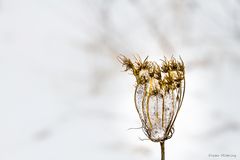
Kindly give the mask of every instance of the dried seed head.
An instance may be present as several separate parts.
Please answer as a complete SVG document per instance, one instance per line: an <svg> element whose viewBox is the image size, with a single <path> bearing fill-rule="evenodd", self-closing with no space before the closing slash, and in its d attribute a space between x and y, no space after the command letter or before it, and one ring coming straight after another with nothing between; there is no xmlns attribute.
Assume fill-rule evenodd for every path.
<svg viewBox="0 0 240 160"><path fill-rule="evenodd" d="M185 90L185 68L182 59L178 60L173 57L169 60L166 58L163 60L161 65L159 65L155 62L151 61L148 61L148 57L146 57L143 62L140 57L135 57L135 62L133 62L129 59L122 55L118 59L122 64L125 68L125 71L131 70L136 78L136 83L137 83L134 97L135 103L136 108L143 126L143 130L145 134L151 141L158 142L163 141L172 137L174 130L173 125L182 103Z"/></svg>

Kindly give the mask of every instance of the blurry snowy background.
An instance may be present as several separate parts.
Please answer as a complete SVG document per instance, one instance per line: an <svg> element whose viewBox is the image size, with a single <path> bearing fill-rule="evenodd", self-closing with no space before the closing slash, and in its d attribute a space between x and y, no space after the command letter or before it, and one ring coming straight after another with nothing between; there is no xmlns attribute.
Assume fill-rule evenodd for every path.
<svg viewBox="0 0 240 160"><path fill-rule="evenodd" d="M137 53L142 57L149 55L151 60L159 61L164 56L181 55L187 65L187 87L183 106L175 125L176 132L172 138L166 142L166 159L194 160L217 159L208 157L208 154L234 154L240 157L240 107L239 103L240 59L240 0L234 0L136 0L10 0L0 0L0 160L124 160L160 160L160 149L159 144L146 141L140 141L138 137L145 138L141 130L127 130L132 127L140 127L140 122L134 106L133 96L134 88L134 78L123 71L115 56L121 53L130 56Z"/></svg>

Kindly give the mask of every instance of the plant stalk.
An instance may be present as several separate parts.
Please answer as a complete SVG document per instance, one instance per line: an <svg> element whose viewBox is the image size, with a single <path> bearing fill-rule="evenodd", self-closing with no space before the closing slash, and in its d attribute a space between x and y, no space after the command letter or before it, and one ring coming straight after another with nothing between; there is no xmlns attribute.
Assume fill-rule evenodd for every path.
<svg viewBox="0 0 240 160"><path fill-rule="evenodd" d="M161 153L161 160L165 160L165 148L164 141L162 141L161 143L160 141Z"/></svg>

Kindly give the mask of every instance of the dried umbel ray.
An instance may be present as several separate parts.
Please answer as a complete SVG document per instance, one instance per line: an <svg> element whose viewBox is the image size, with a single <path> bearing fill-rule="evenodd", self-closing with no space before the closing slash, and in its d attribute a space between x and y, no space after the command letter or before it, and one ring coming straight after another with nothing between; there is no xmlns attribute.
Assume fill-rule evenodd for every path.
<svg viewBox="0 0 240 160"><path fill-rule="evenodd" d="M125 56L121 55L118 59L125 69L125 71L131 71L136 79L136 86L134 96L135 106L140 118L142 124L142 128L145 134L151 141L156 142L160 142L161 146L162 156L162 160L164 159L164 141L172 137L174 130L174 123L181 107L183 101L185 90L185 69L184 64L181 58L178 60L173 57L169 59L163 59L160 65L153 61L149 61L147 56L142 62L141 57L136 57L134 62Z"/></svg>

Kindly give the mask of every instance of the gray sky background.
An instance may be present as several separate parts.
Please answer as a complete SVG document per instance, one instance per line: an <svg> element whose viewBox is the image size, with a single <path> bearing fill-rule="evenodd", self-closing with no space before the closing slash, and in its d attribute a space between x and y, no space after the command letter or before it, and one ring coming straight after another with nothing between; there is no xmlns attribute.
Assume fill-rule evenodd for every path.
<svg viewBox="0 0 240 160"><path fill-rule="evenodd" d="M117 0L113 1L107 0L18 0L0 0L0 160L124 160L160 160L160 149L159 144L148 141L140 141L138 137L145 138L141 130L128 130L128 128L139 127L140 123L133 101L134 85L134 77L122 71L121 65L117 62L116 58L120 53L132 57L135 53L143 57L149 55L150 60L158 61L164 56L181 55L186 65L186 93L183 105L175 124L175 133L172 138L166 142L166 159L203 160L211 159L208 154L233 154L239 159L240 137L239 100L240 62L240 2L236 0L159 0Z"/></svg>

